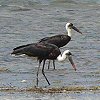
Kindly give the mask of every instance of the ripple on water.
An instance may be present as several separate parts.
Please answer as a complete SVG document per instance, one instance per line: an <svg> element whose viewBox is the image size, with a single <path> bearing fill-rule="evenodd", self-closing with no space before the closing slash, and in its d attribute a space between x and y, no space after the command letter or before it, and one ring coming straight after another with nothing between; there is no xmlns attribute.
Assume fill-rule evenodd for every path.
<svg viewBox="0 0 100 100"><path fill-rule="evenodd" d="M81 1L69 0L51 0L53 1L42 0L38 1L34 0L19 0L12 2L6 0L2 0L0 3L0 40L1 45L0 46L0 89L1 95L0 100L2 95L6 95L6 93L14 95L13 99L17 100L15 97L24 94L24 99L29 96L36 99L49 98L51 100L54 98L56 99L65 97L63 100L67 98L70 100L80 100L80 98L86 100L90 99L90 98L99 100L100 86L100 73L99 69L100 65L100 37L99 33L100 11L99 1L94 0L93 4L91 0L86 1L80 0ZM75 72L71 66L67 61L60 63L56 61L56 70L53 70L52 63L50 69L51 70L47 70L47 63L45 69L45 73L51 84L52 85L48 86L42 74L40 68L39 79L39 84L40 88L33 87L36 85L36 75L38 63L35 59L31 59L26 57L12 57L10 54L14 47L25 44L36 42L40 39L47 36L51 36L57 34L61 34L65 33L65 26L66 22L71 22L75 24L83 33L83 35L80 35L73 30L73 34L72 41L67 45L60 50L64 51L66 49L70 49L73 54L73 58L77 66L77 71ZM37 91L40 94L36 94Z"/></svg>

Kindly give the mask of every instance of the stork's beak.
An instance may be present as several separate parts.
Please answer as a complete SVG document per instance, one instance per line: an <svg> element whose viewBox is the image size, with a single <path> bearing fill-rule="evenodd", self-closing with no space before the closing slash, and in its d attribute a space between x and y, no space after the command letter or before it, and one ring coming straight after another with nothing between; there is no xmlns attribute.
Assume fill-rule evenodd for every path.
<svg viewBox="0 0 100 100"><path fill-rule="evenodd" d="M82 34L82 32L78 30L75 26L71 26L73 27L71 28L78 32Z"/></svg>
<svg viewBox="0 0 100 100"><path fill-rule="evenodd" d="M76 71L76 67L72 58L72 55L70 55L69 54L68 59L70 62L75 71Z"/></svg>

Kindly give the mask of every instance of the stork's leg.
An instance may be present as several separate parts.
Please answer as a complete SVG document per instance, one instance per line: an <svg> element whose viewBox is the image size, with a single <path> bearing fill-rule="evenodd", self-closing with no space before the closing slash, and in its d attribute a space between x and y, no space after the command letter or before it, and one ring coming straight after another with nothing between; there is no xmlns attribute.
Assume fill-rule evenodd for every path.
<svg viewBox="0 0 100 100"><path fill-rule="evenodd" d="M49 59L48 65L48 69L50 69L50 61ZM53 60L53 65L55 71L55 60Z"/></svg>
<svg viewBox="0 0 100 100"><path fill-rule="evenodd" d="M44 76L48 84L50 85L50 83L47 78L44 72L45 60L43 60L43 64L42 73Z"/></svg>
<svg viewBox="0 0 100 100"><path fill-rule="evenodd" d="M55 60L53 60L53 65L55 71Z"/></svg>
<svg viewBox="0 0 100 100"><path fill-rule="evenodd" d="M48 69L50 69L50 59L48 62Z"/></svg>
<svg viewBox="0 0 100 100"><path fill-rule="evenodd" d="M40 66L42 61L40 60L39 59L39 64L37 72L37 87L38 85L38 77Z"/></svg>

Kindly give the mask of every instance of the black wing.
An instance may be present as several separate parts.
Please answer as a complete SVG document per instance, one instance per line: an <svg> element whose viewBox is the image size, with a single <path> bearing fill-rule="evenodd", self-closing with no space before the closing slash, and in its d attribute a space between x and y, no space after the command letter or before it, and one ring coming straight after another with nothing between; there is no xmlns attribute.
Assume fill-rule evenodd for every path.
<svg viewBox="0 0 100 100"><path fill-rule="evenodd" d="M60 48L61 47L65 46L71 39L68 35L57 35L50 37L46 37L40 40L39 42L47 42L55 45Z"/></svg>
<svg viewBox="0 0 100 100"><path fill-rule="evenodd" d="M21 48L26 47L33 44L34 43L30 44L19 46L13 49L14 50L20 49Z"/></svg>
<svg viewBox="0 0 100 100"><path fill-rule="evenodd" d="M48 58L49 56L52 52L53 51L56 49L56 52L58 50L59 51L58 47L52 44L46 43L33 43L33 44L18 46L20 47L16 47L12 53L13 54L20 55L21 54L25 54L29 56L37 57L42 58Z"/></svg>

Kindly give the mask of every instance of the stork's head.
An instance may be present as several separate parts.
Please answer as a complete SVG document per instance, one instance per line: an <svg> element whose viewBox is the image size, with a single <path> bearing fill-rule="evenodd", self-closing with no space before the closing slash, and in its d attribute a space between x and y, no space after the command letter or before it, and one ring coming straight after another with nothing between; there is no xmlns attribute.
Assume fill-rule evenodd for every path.
<svg viewBox="0 0 100 100"><path fill-rule="evenodd" d="M71 36L71 30L73 29L78 32L82 34L82 32L77 29L72 23L67 23L66 25L66 29L68 33L69 36Z"/></svg>
<svg viewBox="0 0 100 100"><path fill-rule="evenodd" d="M75 71L76 71L76 67L72 58L72 54L69 50L65 50L64 53L67 57Z"/></svg>

